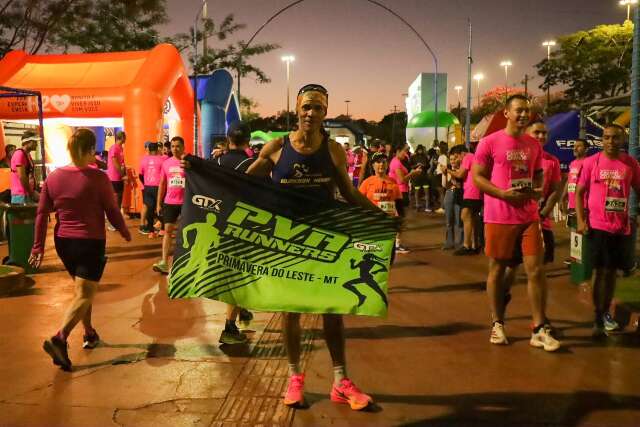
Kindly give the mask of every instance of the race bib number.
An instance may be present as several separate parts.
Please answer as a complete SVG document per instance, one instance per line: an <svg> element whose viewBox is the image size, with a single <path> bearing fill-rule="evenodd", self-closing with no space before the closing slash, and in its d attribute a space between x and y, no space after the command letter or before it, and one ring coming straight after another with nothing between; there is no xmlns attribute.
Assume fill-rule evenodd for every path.
<svg viewBox="0 0 640 427"><path fill-rule="evenodd" d="M527 188L531 189L533 188L532 181L530 178L523 178L519 179L511 179L511 188L516 189L523 189Z"/></svg>
<svg viewBox="0 0 640 427"><path fill-rule="evenodd" d="M582 242L583 236L580 234L575 232L571 232L570 241L571 239L570 250L570 257L578 262L582 262Z"/></svg>
<svg viewBox="0 0 640 427"><path fill-rule="evenodd" d="M395 202L389 201L379 201L378 203L377 201L377 206L386 213L395 214Z"/></svg>
<svg viewBox="0 0 640 427"><path fill-rule="evenodd" d="M180 176L175 176L169 179L169 186L174 188L177 187L184 188L185 186L185 178Z"/></svg>
<svg viewBox="0 0 640 427"><path fill-rule="evenodd" d="M569 183L568 186L568 193L575 193L576 189L576 183Z"/></svg>
<svg viewBox="0 0 640 427"><path fill-rule="evenodd" d="M606 197L605 202L605 211L610 212L625 212L627 207L627 199L625 198L610 197Z"/></svg>

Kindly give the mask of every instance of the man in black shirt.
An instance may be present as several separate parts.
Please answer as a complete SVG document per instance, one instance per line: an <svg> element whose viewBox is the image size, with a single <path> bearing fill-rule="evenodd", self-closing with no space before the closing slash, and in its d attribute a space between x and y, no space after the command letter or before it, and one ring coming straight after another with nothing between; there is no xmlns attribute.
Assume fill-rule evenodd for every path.
<svg viewBox="0 0 640 427"><path fill-rule="evenodd" d="M192 168L196 170L204 165L211 162L223 168L235 170L244 174L255 159L248 156L246 150L249 146L251 135L250 127L245 123L241 121L232 122L227 130L228 150L221 155L211 160L207 160L191 155L186 155L182 161L182 167L186 169ZM247 310L233 305L227 304L227 313L226 317L225 328L220 337L219 342L223 344L240 344L247 341L247 337L244 333L240 332L236 324L236 320L239 316L240 321L246 324L253 318L253 314Z"/></svg>

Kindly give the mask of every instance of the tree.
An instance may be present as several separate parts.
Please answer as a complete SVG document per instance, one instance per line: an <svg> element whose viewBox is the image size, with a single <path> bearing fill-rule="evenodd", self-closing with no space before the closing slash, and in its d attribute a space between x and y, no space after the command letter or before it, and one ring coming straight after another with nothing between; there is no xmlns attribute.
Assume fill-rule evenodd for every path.
<svg viewBox="0 0 640 427"><path fill-rule="evenodd" d="M199 53L197 63L195 63L195 56L192 50L189 55L189 60L195 71L199 74L208 74L219 68L227 68L234 71L242 77L253 75L259 83L268 83L271 79L260 69L250 64L249 59L254 56L263 54L279 48L279 45L270 43L258 43L245 48L246 44L243 40L220 47L209 47L205 53ZM223 41L236 32L245 28L246 24L241 24L236 22L233 14L228 15L218 24L209 18L203 20L203 28L197 32L197 42L214 37L219 41ZM172 39L180 51L193 47L193 40L194 28L192 27L188 33L178 34Z"/></svg>
<svg viewBox="0 0 640 427"><path fill-rule="evenodd" d="M383 140L393 143L396 146L398 146L406 141L407 116L406 112L397 112L385 115L378 125Z"/></svg>
<svg viewBox="0 0 640 427"><path fill-rule="evenodd" d="M166 11L166 0L90 0L79 2L75 7L73 17L69 19L57 30L52 33L52 43L67 52L70 48L78 48L83 52L101 52L124 51L147 50L152 48L160 42L171 41L171 39L161 39L157 27L169 21Z"/></svg>
<svg viewBox="0 0 640 427"><path fill-rule="evenodd" d="M545 59L536 65L539 75L545 78L540 88L546 90L548 86L561 85L566 85L565 94L566 100L574 105L578 105L595 99L612 97L627 93L630 87L630 75L632 52L633 24L629 21L622 25L601 25L586 31L581 31L558 38L559 48L551 54L551 60Z"/></svg>
<svg viewBox="0 0 640 427"><path fill-rule="evenodd" d="M248 97L241 96L240 103L240 107L241 115L244 121L249 122L260 118L260 114L253 110L260 105L253 99Z"/></svg>

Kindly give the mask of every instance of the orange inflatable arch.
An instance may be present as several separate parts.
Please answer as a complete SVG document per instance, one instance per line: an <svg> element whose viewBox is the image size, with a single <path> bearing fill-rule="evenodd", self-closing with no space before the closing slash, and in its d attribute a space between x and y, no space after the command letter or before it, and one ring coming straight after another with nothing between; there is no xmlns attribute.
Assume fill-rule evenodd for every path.
<svg viewBox="0 0 640 427"><path fill-rule="evenodd" d="M22 51L11 51L0 62L0 86L36 90L42 92L44 118L122 118L127 137L125 148L125 163L137 169L144 152L144 142L148 140L159 141L162 135L163 121L163 107L169 97L179 117L174 133L184 138L187 151L193 152L193 118L194 114L193 93L186 71L179 53L175 47L169 44L161 44L148 51L84 54L42 55L29 55ZM20 120L37 118L37 102L35 98L2 98L0 102L0 120Z"/></svg>

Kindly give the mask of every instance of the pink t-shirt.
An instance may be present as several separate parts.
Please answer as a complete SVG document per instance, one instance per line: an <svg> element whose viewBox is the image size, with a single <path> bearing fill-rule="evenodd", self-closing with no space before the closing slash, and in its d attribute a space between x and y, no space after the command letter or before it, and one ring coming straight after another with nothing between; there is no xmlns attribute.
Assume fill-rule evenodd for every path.
<svg viewBox="0 0 640 427"><path fill-rule="evenodd" d="M125 165L124 164L124 157L122 145L116 143L111 146L108 152L108 156L107 175L111 181L121 181L123 178L120 172L115 164L114 159L118 160L121 166Z"/></svg>
<svg viewBox="0 0 640 427"><path fill-rule="evenodd" d="M183 201L185 189L185 176L183 168L180 165L180 161L174 157L171 157L163 162L161 168L161 176L166 182L166 194L164 200L164 204L181 205Z"/></svg>
<svg viewBox="0 0 640 427"><path fill-rule="evenodd" d="M490 180L492 184L501 189L532 187L535 173L542 169L542 148L536 140L526 134L516 138L508 135L503 129L482 139L477 148L475 155L475 162L487 168L490 172ZM539 220L537 200L530 200L517 206L501 199L485 194L484 199L484 222L502 224L524 224L534 222Z"/></svg>
<svg viewBox="0 0 640 427"><path fill-rule="evenodd" d="M559 160L554 156L544 151L542 153L542 167L544 176L543 187L543 196L541 203L545 202L552 192L552 185L561 182L561 172ZM542 221L542 228L550 230L552 227L552 222L549 216Z"/></svg>
<svg viewBox="0 0 640 427"><path fill-rule="evenodd" d="M110 180L102 171L87 167L83 168L72 166L65 166L54 171L49 175L43 184L36 216L35 238L32 253L42 253L46 237L48 216L50 212L55 211L56 223L54 230L55 236L67 238L90 239L105 239L105 214L110 222L120 233L124 238L130 235L116 201Z"/></svg>
<svg viewBox="0 0 640 427"><path fill-rule="evenodd" d="M35 189L35 185L33 173L33 167L34 169L33 161L28 153L22 149L17 149L13 154L11 158L10 169L10 189L11 195L27 195ZM29 184L31 187L31 191L28 191L24 188L17 171L18 165L26 168L27 175L29 179Z"/></svg>
<svg viewBox="0 0 640 427"><path fill-rule="evenodd" d="M461 168L466 170L467 174L463 186L463 199L472 200L481 200L481 193L473 181L472 171L471 171L474 160L474 154L470 153L466 153L461 164Z"/></svg>
<svg viewBox="0 0 640 427"><path fill-rule="evenodd" d="M156 187L160 184L161 171L161 167L164 160L161 155L146 155L141 159L140 169L140 173L144 178L144 186L149 187Z"/></svg>
<svg viewBox="0 0 640 427"><path fill-rule="evenodd" d="M580 174L582 169L583 163L585 159L576 159L570 163L568 176L567 183L568 207L570 209L575 209L575 194L576 188ZM584 205L586 209L586 204L587 198L585 193L585 201Z"/></svg>
<svg viewBox="0 0 640 427"><path fill-rule="evenodd" d="M405 177L408 173L408 170L396 156L391 161L389 167L389 176L397 183L399 188L402 193L405 193L409 191L409 187L407 182L403 182L397 175L396 171L400 169Z"/></svg>
<svg viewBox="0 0 640 427"><path fill-rule="evenodd" d="M640 188L640 167L635 159L625 153L621 153L617 159L611 159L601 152L584 160L581 174L578 180L578 185L585 188L588 193L589 227L615 234L629 235L631 231L629 216L629 199L631 187Z"/></svg>

